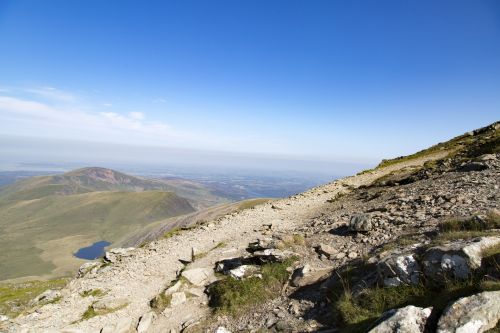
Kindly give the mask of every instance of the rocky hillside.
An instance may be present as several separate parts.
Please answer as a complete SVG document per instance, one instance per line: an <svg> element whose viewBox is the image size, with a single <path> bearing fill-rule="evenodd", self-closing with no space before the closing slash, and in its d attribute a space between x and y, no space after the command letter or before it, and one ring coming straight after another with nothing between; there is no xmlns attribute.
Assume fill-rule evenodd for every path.
<svg viewBox="0 0 500 333"><path fill-rule="evenodd" d="M499 332L500 315L500 214L498 210L500 178L500 122L409 156L383 162L377 168L312 189L304 193L227 215L186 230L168 233L162 238L138 248L113 249L107 253L103 261L88 263L81 267L74 279L61 289L50 289L34 299L22 314L3 317L2 327L5 332L263 332Z"/></svg>

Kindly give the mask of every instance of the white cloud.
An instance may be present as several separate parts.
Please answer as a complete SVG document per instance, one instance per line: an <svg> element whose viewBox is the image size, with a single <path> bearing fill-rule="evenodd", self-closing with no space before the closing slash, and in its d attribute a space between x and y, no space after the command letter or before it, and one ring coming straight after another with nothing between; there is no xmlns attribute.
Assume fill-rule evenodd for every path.
<svg viewBox="0 0 500 333"><path fill-rule="evenodd" d="M130 118L137 120L143 120L144 118L144 114L141 112L130 112L129 115Z"/></svg>
<svg viewBox="0 0 500 333"><path fill-rule="evenodd" d="M156 98L152 100L152 103L157 103L155 104L161 103L162 103L162 104L167 102L166 99L162 98Z"/></svg>
<svg viewBox="0 0 500 333"><path fill-rule="evenodd" d="M63 92L55 88L50 87L26 89L17 88L0 93L0 134L16 135L38 137L132 144L208 150L259 152L283 151L283 144L260 136L254 137L240 133L234 135L213 130L209 127L185 130L175 128L162 121L148 119L147 114L139 111L119 112L103 111L103 103L98 103L93 106L79 96Z"/></svg>
<svg viewBox="0 0 500 333"><path fill-rule="evenodd" d="M163 141L164 144L174 143L188 138L190 134L174 130L166 123L146 120L144 114L139 112L132 112L126 116L112 112L103 112L99 113L81 110L77 108L55 107L45 103L7 96L0 96L0 132L11 134L26 134L46 137L61 136L69 136L73 139L86 139L135 143L150 143L154 141L158 143Z"/></svg>
<svg viewBox="0 0 500 333"><path fill-rule="evenodd" d="M110 103L103 103L102 105L105 107L111 107L114 106Z"/></svg>

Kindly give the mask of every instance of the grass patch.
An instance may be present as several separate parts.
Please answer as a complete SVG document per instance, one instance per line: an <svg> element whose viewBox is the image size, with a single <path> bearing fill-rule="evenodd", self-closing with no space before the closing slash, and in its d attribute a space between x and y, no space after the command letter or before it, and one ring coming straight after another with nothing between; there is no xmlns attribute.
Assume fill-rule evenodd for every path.
<svg viewBox="0 0 500 333"><path fill-rule="evenodd" d="M87 320L96 316L109 314L124 308L129 304L125 304L115 308L98 311L92 306L95 304L91 304L82 315L81 319L78 321L83 321Z"/></svg>
<svg viewBox="0 0 500 333"><path fill-rule="evenodd" d="M438 228L440 232L434 237L433 242L435 244L441 244L445 242L461 239L465 240L479 237L499 235L498 231L490 230L500 228L500 215L493 212L491 212L481 217L477 216L457 218L452 218L444 221L439 224Z"/></svg>
<svg viewBox="0 0 500 333"><path fill-rule="evenodd" d="M179 227L175 227L173 228L165 233L164 232L163 238L166 239L170 238L181 233L182 231L183 230Z"/></svg>
<svg viewBox="0 0 500 333"><path fill-rule="evenodd" d="M288 279L290 274L287 270L297 258L291 258L282 263L274 263L263 265L261 270L262 278L255 277L239 280L229 277L227 277L214 283L209 289L210 300L209 305L218 313L234 315L244 312L250 308L275 297L281 292L281 289Z"/></svg>
<svg viewBox="0 0 500 333"><path fill-rule="evenodd" d="M98 315L94 308L93 309L93 305L89 305L87 309L82 315L81 321L82 320L87 320Z"/></svg>
<svg viewBox="0 0 500 333"><path fill-rule="evenodd" d="M21 283L16 283L0 284L0 313L8 316L12 319L29 308L29 302L38 295L49 289L60 289L65 286L69 279L65 278L57 279L45 281L33 281ZM55 299L51 303L57 302L59 300Z"/></svg>
<svg viewBox="0 0 500 333"><path fill-rule="evenodd" d="M90 296L97 297L105 295L105 293L103 290L99 289L94 289L90 290L86 290L80 293L81 296L84 297L88 297Z"/></svg>
<svg viewBox="0 0 500 333"><path fill-rule="evenodd" d="M483 231L487 230L500 228L500 215L491 212L486 215L482 217L475 216L466 218L456 218L447 220L441 223L439 226L440 231L445 232L470 231Z"/></svg>
<svg viewBox="0 0 500 333"><path fill-rule="evenodd" d="M215 247L214 245L213 249L217 249L222 248L228 245L227 244L227 243L223 241L219 242Z"/></svg>
<svg viewBox="0 0 500 333"><path fill-rule="evenodd" d="M465 281L448 280L444 285L438 286L422 283L418 285L401 285L397 287L386 288L377 286L370 288L363 288L361 292L353 292L356 288L351 287L362 284L368 272L372 272L374 268L368 265L359 264L358 266L345 269L341 272L331 291L329 298L331 302L336 323L339 327L341 332L367 332L383 313L391 309L399 308L409 305L424 307L434 307L428 322L430 331L434 331L439 317L444 309L450 302L462 297L469 296L484 291L500 290L500 281L486 281L481 274L472 277Z"/></svg>
<svg viewBox="0 0 500 333"><path fill-rule="evenodd" d="M433 240L432 245L440 245L446 242L462 239L467 240L479 237L494 236L499 234L498 232L490 231L452 231L454 232L449 232L438 234Z"/></svg>
<svg viewBox="0 0 500 333"><path fill-rule="evenodd" d="M171 295L166 295L163 291L162 293L158 295L150 301L150 305L152 309L158 313L160 313L164 310L170 305L172 297Z"/></svg>
<svg viewBox="0 0 500 333"><path fill-rule="evenodd" d="M281 249L282 250L288 248L294 248L297 246L304 246L306 243L305 237L299 234L295 234L293 235L284 237L278 245L277 248Z"/></svg>

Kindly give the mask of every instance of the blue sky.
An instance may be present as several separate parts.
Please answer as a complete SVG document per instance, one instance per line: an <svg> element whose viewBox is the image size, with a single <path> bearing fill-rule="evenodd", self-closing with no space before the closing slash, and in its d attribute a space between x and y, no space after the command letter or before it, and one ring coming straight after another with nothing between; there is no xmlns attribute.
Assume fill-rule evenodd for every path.
<svg viewBox="0 0 500 333"><path fill-rule="evenodd" d="M374 162L382 158L409 153L500 119L500 1L421 1L290 1L4 1L0 2L0 135L100 142L287 156L310 159Z"/></svg>

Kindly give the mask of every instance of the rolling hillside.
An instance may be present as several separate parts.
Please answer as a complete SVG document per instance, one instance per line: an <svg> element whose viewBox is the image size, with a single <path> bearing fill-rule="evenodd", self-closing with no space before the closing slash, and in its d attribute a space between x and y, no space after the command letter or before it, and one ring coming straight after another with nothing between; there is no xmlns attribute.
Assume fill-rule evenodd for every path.
<svg viewBox="0 0 500 333"><path fill-rule="evenodd" d="M147 180L126 175L112 170L99 168L88 168L55 176L34 177L13 184L0 191L0 280L31 276L44 276L63 275L68 271L72 271L83 262L72 255L77 250L94 242L104 240L113 243L121 241L127 234L132 233L155 221L196 211L188 200L172 192L166 192L168 186L159 181Z"/></svg>
<svg viewBox="0 0 500 333"><path fill-rule="evenodd" d="M7 202L36 199L51 195L67 195L87 193L99 191L130 191L137 192L154 190L174 192L190 201L191 205L199 209L222 203L229 201L217 195L212 194L210 190L201 184L187 180L181 179L169 179L163 180L149 179L128 175L117 171L104 168L94 167L89 167L76 170L59 175L40 176L28 178L17 182L0 189L0 204Z"/></svg>

